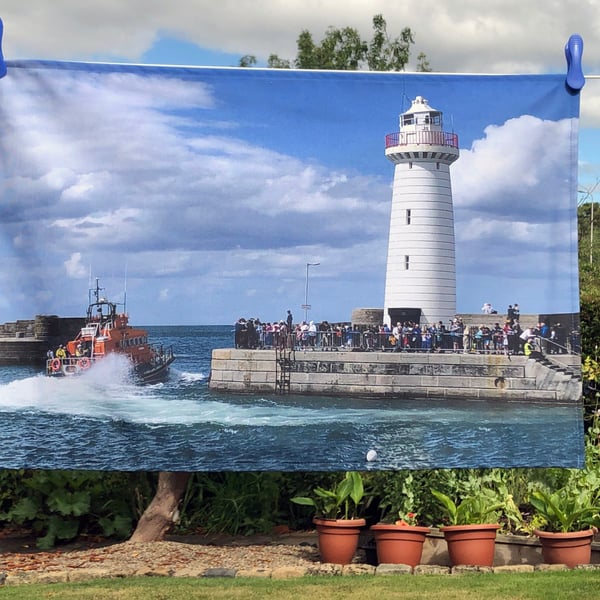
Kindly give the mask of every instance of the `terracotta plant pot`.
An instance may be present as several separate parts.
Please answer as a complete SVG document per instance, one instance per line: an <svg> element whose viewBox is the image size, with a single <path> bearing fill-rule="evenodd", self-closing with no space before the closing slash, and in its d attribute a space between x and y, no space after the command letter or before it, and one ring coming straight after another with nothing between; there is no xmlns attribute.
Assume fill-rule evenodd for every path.
<svg viewBox="0 0 600 600"><path fill-rule="evenodd" d="M574 532L560 533L555 533L537 530L533 532L540 540L542 548L542 554L545 563L554 564L564 564L571 568L579 564L589 564L591 561L591 544L593 539L594 533L592 529Z"/></svg>
<svg viewBox="0 0 600 600"><path fill-rule="evenodd" d="M375 524L369 530L374 533L377 551L378 564L404 564L414 567L420 563L424 544L427 535L430 531L428 527L410 526L404 526L392 524Z"/></svg>
<svg viewBox="0 0 600 600"><path fill-rule="evenodd" d="M325 563L343 564L349 564L352 560L357 550L360 532L362 527L366 525L366 519L326 519L314 518L313 522L316 526L318 537L318 541L321 561Z"/></svg>
<svg viewBox="0 0 600 600"><path fill-rule="evenodd" d="M501 525L495 524L478 524L476 525L458 525L441 527L440 531L444 533L452 566L459 565L493 566L496 534Z"/></svg>

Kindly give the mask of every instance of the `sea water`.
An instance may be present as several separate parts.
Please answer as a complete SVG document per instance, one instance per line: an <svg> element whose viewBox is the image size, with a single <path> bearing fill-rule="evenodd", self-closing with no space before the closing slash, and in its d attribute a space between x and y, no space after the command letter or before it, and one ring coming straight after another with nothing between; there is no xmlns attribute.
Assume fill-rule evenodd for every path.
<svg viewBox="0 0 600 600"><path fill-rule="evenodd" d="M212 349L233 346L233 335L231 326L148 327L151 341L173 346L176 356L168 382L140 387L132 381L126 359L112 355L78 378L49 378L33 367L0 367L0 468L223 471L262 470L299 471L541 466L582 467L583 459L581 407L575 403L565 406L492 400L415 400L227 393L211 391L208 386Z"/></svg>

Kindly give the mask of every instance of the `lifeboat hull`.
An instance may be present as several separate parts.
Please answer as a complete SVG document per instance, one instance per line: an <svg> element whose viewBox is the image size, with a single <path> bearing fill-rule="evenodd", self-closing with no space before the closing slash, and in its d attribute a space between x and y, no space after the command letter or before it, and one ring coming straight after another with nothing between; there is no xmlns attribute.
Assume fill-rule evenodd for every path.
<svg viewBox="0 0 600 600"><path fill-rule="evenodd" d="M172 358L159 365L137 365L134 370L136 378L140 383L147 384L152 384L164 382L169 377L169 367L175 358Z"/></svg>

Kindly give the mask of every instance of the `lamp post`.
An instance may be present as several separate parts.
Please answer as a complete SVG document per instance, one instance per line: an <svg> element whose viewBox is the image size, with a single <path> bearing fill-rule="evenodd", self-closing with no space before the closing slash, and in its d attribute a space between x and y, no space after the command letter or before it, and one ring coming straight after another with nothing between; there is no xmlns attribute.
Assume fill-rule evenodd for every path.
<svg viewBox="0 0 600 600"><path fill-rule="evenodd" d="M306 263L306 272L305 295L305 301L302 307L305 312L305 319L304 317L305 322L308 322L308 310L312 307L308 303L309 278L309 266L318 266L321 264L318 262L314 263Z"/></svg>

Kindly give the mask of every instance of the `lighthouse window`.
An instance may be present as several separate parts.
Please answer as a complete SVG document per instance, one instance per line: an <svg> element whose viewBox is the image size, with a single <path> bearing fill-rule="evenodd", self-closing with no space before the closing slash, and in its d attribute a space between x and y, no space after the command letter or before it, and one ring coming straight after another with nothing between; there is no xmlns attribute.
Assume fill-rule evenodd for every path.
<svg viewBox="0 0 600 600"><path fill-rule="evenodd" d="M413 113L408 115L402 115L401 120L402 118L402 125L410 125L414 124L414 117Z"/></svg>
<svg viewBox="0 0 600 600"><path fill-rule="evenodd" d="M409 255L405 255L405 270L408 270L409 268Z"/></svg>
<svg viewBox="0 0 600 600"><path fill-rule="evenodd" d="M440 168L440 164L438 161L436 164L436 169L439 170Z"/></svg>
<svg viewBox="0 0 600 600"><path fill-rule="evenodd" d="M411 221L411 209L406 209L406 225L410 225Z"/></svg>

